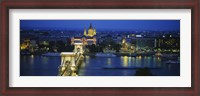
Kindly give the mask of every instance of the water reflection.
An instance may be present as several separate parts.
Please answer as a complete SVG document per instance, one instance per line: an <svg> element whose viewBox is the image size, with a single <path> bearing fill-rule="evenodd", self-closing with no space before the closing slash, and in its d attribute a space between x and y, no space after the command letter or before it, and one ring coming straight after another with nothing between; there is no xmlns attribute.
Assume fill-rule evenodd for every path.
<svg viewBox="0 0 200 96"><path fill-rule="evenodd" d="M59 67L61 60L60 62L61 58L59 57L50 57L36 56L32 55L28 56L25 55L23 56L24 55L20 56L20 76L57 76L58 74L58 65Z"/></svg>
<svg viewBox="0 0 200 96"><path fill-rule="evenodd" d="M151 72L155 72L156 75L170 75L174 73L171 73L171 71L168 73L165 71L166 70L161 68L165 67L161 65L167 65L163 63L162 58L153 56L143 56L145 57L139 56L135 57L121 56L122 57L109 58L97 57L88 59L90 63L86 63L87 65L87 67L79 69L82 71L81 72L83 72L82 70L84 70L85 73L80 73L83 75L81 76L132 76L135 72L137 68L151 68L148 70L152 70L153 67L153 71ZM174 74L179 74L179 68L177 71L173 71L177 73ZM166 68L169 69L169 67ZM87 62L86 60L85 62ZM154 69L155 67L155 71Z"/></svg>
<svg viewBox="0 0 200 96"><path fill-rule="evenodd" d="M31 55L29 59L30 60L30 64L33 65L34 63L34 55Z"/></svg>
<svg viewBox="0 0 200 96"><path fill-rule="evenodd" d="M48 57L42 57L42 61L45 63L42 64L48 64Z"/></svg>
<svg viewBox="0 0 200 96"><path fill-rule="evenodd" d="M107 64L110 65L112 64L111 58L108 58L107 60Z"/></svg>
<svg viewBox="0 0 200 96"><path fill-rule="evenodd" d="M135 63L136 61L136 67L140 67L141 65L141 57L137 56L136 59Z"/></svg>
<svg viewBox="0 0 200 96"><path fill-rule="evenodd" d="M85 56L85 63L89 63L90 59L89 61L90 57L91 56Z"/></svg>
<svg viewBox="0 0 200 96"><path fill-rule="evenodd" d="M102 57L97 57L83 56L85 57L83 62L82 63L79 68L79 76L133 76L138 68L149 68L150 71L154 74L160 76L164 76L179 75L180 73L180 65L178 64L165 64L162 58L153 56L141 56L131 57L125 56L108 58ZM23 76L56 76L58 73L58 65L59 67L61 58L59 57L53 57L33 56L21 56L20 63L20 75Z"/></svg>
<svg viewBox="0 0 200 96"><path fill-rule="evenodd" d="M123 61L122 65L124 66L122 67L128 67L128 58L129 57L125 56L121 58L123 59Z"/></svg>

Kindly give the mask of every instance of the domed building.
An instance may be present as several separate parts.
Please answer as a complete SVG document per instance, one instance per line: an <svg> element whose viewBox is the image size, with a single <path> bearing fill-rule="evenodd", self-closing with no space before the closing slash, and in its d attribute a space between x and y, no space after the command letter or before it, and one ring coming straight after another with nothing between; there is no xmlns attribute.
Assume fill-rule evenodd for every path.
<svg viewBox="0 0 200 96"><path fill-rule="evenodd" d="M92 24L91 23L87 33L86 28L84 30L84 36L87 36L92 37L96 35L96 29L92 27Z"/></svg>
<svg viewBox="0 0 200 96"><path fill-rule="evenodd" d="M96 46L96 41L97 41L95 36L96 34L96 29L93 28L92 25L91 23L87 33L86 28L84 29L84 33L82 37L72 37L71 40L71 44L74 45L76 43L83 43L83 45L90 45L95 44Z"/></svg>

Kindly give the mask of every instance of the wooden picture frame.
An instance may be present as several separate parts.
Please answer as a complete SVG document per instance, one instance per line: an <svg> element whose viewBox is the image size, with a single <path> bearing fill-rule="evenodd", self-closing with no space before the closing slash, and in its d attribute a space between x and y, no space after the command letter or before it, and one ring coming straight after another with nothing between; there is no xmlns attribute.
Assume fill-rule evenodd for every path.
<svg viewBox="0 0 200 96"><path fill-rule="evenodd" d="M199 96L199 76L199 25L199 0L161 0L163 1L157 0L122 0L108 0L110 1L103 0L99 0L95 1L91 0L87 0L83 1L79 0L73 1L74 0L58 1L54 0L45 2L38 0L33 1L9 0L7 1L2 1L1 4L1 81L1 94L6 96L9 95L66 95L83 95L87 96L100 95L107 95L112 96L123 95L146 96L146 95L151 96L166 96L170 95L175 96ZM176 87L171 88L169 87L122 87L124 88L116 87L60 87L41 87L43 88L35 87L9 87L9 80L10 82L9 75L9 36L9 9L191 9L192 11L192 50L191 49L192 55L192 73L192 87L188 88Z"/></svg>

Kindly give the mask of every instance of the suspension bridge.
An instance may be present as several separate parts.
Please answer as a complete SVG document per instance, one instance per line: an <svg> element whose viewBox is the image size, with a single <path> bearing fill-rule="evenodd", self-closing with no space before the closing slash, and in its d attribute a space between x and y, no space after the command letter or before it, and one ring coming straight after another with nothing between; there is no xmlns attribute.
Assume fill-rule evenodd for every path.
<svg viewBox="0 0 200 96"><path fill-rule="evenodd" d="M77 72L78 70L78 68L83 61L84 56L83 55L84 51L84 47L83 43L74 43L74 51L72 52L61 52L61 65L59 67L59 74L57 75L62 76L78 76Z"/></svg>
<svg viewBox="0 0 200 96"><path fill-rule="evenodd" d="M84 57L83 55L85 51L85 46L87 45L96 44L96 38L92 37L88 38L83 37L83 38L82 38L75 37L71 38L71 44L74 45L74 49L73 52L61 52L61 65L59 67L59 74L57 75L62 76L78 76L77 71L78 73L78 68L83 61Z"/></svg>

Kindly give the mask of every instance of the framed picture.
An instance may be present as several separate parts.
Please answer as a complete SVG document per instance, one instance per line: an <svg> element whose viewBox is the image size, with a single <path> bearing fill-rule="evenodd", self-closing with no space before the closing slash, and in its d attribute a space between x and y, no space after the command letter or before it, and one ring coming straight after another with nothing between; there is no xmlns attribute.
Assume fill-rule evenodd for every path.
<svg viewBox="0 0 200 96"><path fill-rule="evenodd" d="M2 87L1 94L6 95L12 95L16 94L21 95L73 95L135 95L141 96L146 95L155 96L165 96L169 95L180 96L180 95L195 96L199 96L199 74L198 70L199 56L199 27L199 4L198 0L152 1L139 1L135 0L131 1L123 1L119 0L115 1L93 1L89 0L83 1L74 1L69 0L65 1L52 1L48 2L38 1L5 1L1 2L1 51L1 75L2 79L1 86Z"/></svg>

